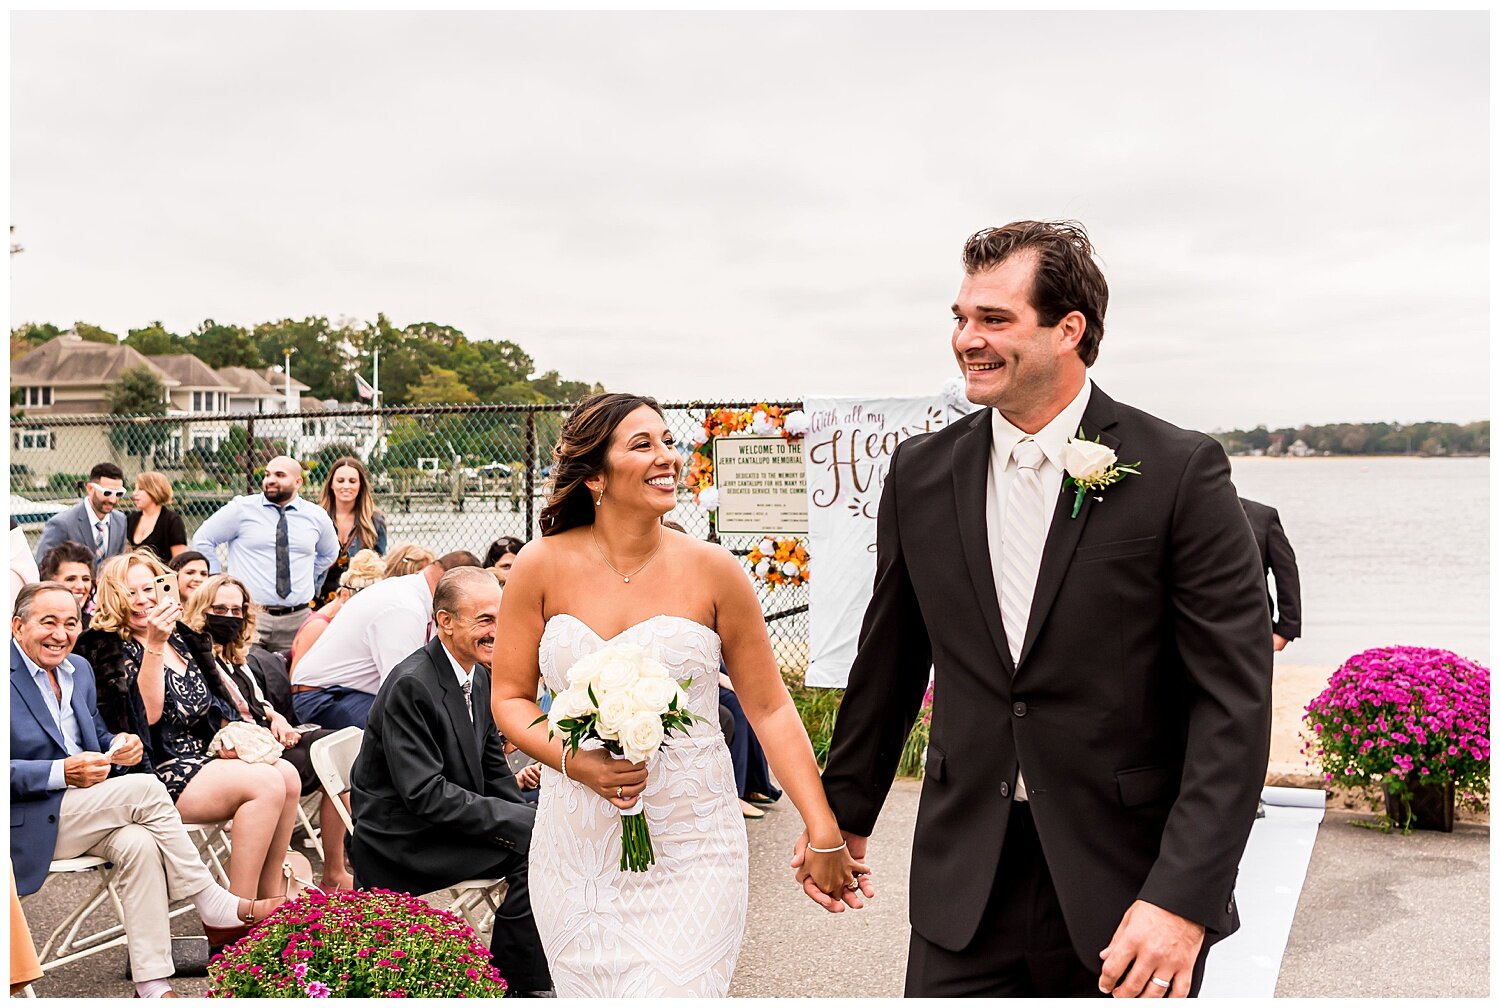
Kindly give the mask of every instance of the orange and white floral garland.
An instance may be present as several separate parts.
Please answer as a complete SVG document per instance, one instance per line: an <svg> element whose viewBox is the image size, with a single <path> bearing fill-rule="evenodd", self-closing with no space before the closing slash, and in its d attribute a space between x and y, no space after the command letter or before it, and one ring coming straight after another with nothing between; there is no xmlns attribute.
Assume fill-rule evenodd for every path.
<svg viewBox="0 0 1500 1008"><path fill-rule="evenodd" d="M800 539L791 538L778 540L763 538L752 549L748 556L752 576L769 584L773 588L783 585L794 587L807 584L810 579L809 559L806 547Z"/></svg>
<svg viewBox="0 0 1500 1008"><path fill-rule="evenodd" d="M690 458L686 484L693 490L695 502L709 511L718 511L719 492L713 483L712 441L716 437L746 432L761 436L779 435L790 441L799 440L809 428L806 413L800 409L788 411L779 406L761 403L752 409L738 410L723 408L709 412L704 420L702 430L694 436L693 454ZM798 539L774 540L764 537L748 555L752 576L775 587L804 585L809 581L808 556L805 545Z"/></svg>

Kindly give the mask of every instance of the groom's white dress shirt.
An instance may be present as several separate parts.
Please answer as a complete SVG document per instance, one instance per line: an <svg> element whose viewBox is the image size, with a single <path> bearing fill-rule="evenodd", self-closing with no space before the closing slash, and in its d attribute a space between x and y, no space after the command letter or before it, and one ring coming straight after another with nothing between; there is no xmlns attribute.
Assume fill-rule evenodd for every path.
<svg viewBox="0 0 1500 1008"><path fill-rule="evenodd" d="M988 544L997 600L1005 599L1002 577L1004 562L1002 549L1008 499L1017 464L1012 456L1016 444L1025 438L1033 439L1046 457L1038 471L1042 487L1042 513L1039 517L1043 530L1050 527L1052 513L1065 475L1062 462L1064 446L1077 435L1093 384L1086 378L1078 394L1056 417L1034 435L1024 432L1011 423L996 409L991 408L992 437L986 505ZM1018 769L1015 799L1026 800L1024 782ZM1013 658L1019 653L1021 641L1008 641Z"/></svg>

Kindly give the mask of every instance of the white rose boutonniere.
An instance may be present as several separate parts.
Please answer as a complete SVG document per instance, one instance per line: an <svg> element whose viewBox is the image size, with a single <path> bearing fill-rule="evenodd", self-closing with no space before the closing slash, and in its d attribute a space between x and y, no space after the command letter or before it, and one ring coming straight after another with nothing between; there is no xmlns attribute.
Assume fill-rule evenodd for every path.
<svg viewBox="0 0 1500 1008"><path fill-rule="evenodd" d="M1119 464L1115 452L1100 443L1097 438L1093 441L1086 440L1081 427L1078 437L1069 441L1063 448L1063 465L1066 475L1064 487L1076 490L1070 517L1075 518L1079 515L1085 496L1090 493L1096 493L1123 480L1127 475L1140 475L1140 461L1128 464Z"/></svg>

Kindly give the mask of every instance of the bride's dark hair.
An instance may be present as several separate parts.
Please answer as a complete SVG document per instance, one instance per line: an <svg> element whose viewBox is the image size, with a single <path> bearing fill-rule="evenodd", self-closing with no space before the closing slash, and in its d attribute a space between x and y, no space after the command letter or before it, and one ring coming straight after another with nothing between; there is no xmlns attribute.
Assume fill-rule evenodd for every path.
<svg viewBox="0 0 1500 1008"><path fill-rule="evenodd" d="M593 523L595 508L592 495L584 481L602 472L610 440L616 428L630 414L644 404L666 419L657 401L653 398L625 393L599 393L581 401L564 423L553 457L549 498L539 517L539 525L543 536L558 534L568 529Z"/></svg>

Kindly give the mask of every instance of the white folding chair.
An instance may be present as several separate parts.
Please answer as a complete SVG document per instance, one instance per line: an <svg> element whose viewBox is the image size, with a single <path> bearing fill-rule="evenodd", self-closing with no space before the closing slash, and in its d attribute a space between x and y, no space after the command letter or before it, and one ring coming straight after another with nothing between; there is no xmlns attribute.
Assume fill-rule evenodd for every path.
<svg viewBox="0 0 1500 1008"><path fill-rule="evenodd" d="M51 861L47 877L96 873L98 884L71 909L55 927L38 953L39 964L45 975L56 969L125 944L127 940L123 925L123 902L115 880L113 864L100 856L84 854L77 857ZM96 913L102 912L107 905L114 915L115 923L88 934L80 934ZM169 917L175 918L194 909L190 900L184 900L169 910ZM33 984L24 989L25 997L37 997Z"/></svg>
<svg viewBox="0 0 1500 1008"><path fill-rule="evenodd" d="M339 730L312 743L309 754L313 768L324 790L330 797L349 834L353 833L353 821L342 799L351 789L352 769L360 748L364 731L359 728L351 726Z"/></svg>
<svg viewBox="0 0 1500 1008"><path fill-rule="evenodd" d="M321 801L321 791L302 797L297 806L298 824L306 836L303 842L304 846L311 847L316 851L320 860L325 860L324 851L319 828L314 826L311 817L318 813Z"/></svg>
<svg viewBox="0 0 1500 1008"><path fill-rule="evenodd" d="M184 824L189 836L193 841L205 863L220 885L227 889L231 888L228 871L232 839L229 829L230 822L194 824Z"/></svg>
<svg viewBox="0 0 1500 1008"><path fill-rule="evenodd" d="M314 742L310 751L311 762L322 786L330 796L351 837L354 832L354 823L341 798L351 787L352 770L362 742L363 731L355 727L347 727ZM441 894L451 897L449 910L463 918L479 935L485 931L503 899L506 884L504 879L469 879L426 896Z"/></svg>

